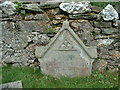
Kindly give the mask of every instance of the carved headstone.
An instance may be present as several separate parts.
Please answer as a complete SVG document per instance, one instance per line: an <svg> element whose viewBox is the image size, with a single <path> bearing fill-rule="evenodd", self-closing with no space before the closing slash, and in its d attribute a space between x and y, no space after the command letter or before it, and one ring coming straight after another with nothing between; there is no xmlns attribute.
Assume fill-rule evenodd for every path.
<svg viewBox="0 0 120 90"><path fill-rule="evenodd" d="M91 74L92 66L92 64L94 60L97 56L97 52L96 47L86 47L83 43L71 28L70 29L69 23L68 21L64 21L61 29L56 35L50 43L45 47L38 47L37 45L35 52L37 58L38 56L40 63L41 61L41 71L45 74L50 75L55 77L66 76L70 77L83 76L87 76Z"/></svg>

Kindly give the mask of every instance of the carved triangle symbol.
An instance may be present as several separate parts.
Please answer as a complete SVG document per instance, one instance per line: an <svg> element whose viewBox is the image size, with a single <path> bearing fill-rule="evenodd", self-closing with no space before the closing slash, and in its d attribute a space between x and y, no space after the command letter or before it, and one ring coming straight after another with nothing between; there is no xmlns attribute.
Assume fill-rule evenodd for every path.
<svg viewBox="0 0 120 90"><path fill-rule="evenodd" d="M65 39L61 45L59 46L59 50L75 50L73 45L71 44L69 40Z"/></svg>

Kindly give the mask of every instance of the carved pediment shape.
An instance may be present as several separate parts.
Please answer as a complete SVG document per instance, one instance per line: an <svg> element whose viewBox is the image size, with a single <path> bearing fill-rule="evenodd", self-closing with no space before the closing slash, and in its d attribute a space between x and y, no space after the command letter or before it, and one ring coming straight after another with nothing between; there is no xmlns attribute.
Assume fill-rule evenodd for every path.
<svg viewBox="0 0 120 90"><path fill-rule="evenodd" d="M66 51L66 50L70 51L74 51L77 50L74 46L73 42L69 40L71 40L70 38L74 38L75 39L71 39L76 41L74 42L77 42L81 48L85 51L90 58L96 58L97 56L97 51L95 46L90 47L86 47L84 44L72 29L70 28L69 23L67 20L65 22L64 20L62 27L52 40L46 47L36 47L35 51L36 57L41 58L45 55L48 50L51 49L52 45L56 43L54 42L57 42L58 38L62 35L63 36L63 40L61 40L60 46L59 44L57 49L54 50L62 51ZM69 33L71 35L68 37ZM64 33L68 33L68 34L64 34Z"/></svg>

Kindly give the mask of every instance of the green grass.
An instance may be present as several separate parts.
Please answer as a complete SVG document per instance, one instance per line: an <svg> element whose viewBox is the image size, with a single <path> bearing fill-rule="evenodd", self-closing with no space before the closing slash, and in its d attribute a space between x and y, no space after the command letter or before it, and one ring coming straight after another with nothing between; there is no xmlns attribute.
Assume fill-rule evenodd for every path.
<svg viewBox="0 0 120 90"><path fill-rule="evenodd" d="M110 4L115 8L117 8L118 4L118 2L91 2L91 5L101 7L103 9L104 8L109 4Z"/></svg>
<svg viewBox="0 0 120 90"><path fill-rule="evenodd" d="M117 88L118 86L118 74L116 73L111 73L107 72L103 74L97 73L95 73L88 77L81 77L71 78L63 77L60 79L45 75L43 75L37 68L34 72L34 69L31 67L20 67L22 68L16 67L17 68L13 67L8 66L4 67L3 66L2 73L2 83L6 83L19 80L22 80L23 86L23 88Z"/></svg>

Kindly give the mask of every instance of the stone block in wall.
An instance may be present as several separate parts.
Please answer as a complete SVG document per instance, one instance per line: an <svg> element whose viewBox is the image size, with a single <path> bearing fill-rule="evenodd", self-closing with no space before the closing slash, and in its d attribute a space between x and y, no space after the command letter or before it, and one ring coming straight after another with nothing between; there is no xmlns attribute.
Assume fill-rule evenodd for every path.
<svg viewBox="0 0 120 90"><path fill-rule="evenodd" d="M52 2L46 3L41 3L39 6L39 8L44 9L49 9L58 8L60 3L61 2L55 2L57 1L54 2L50 3Z"/></svg>
<svg viewBox="0 0 120 90"><path fill-rule="evenodd" d="M73 15L69 15L70 20L71 19L75 19L75 20L79 19L83 19L92 20L97 18L97 15L95 14L77 14Z"/></svg>
<svg viewBox="0 0 120 90"><path fill-rule="evenodd" d="M33 20L34 16L33 14L26 14L25 16L25 20Z"/></svg>
<svg viewBox="0 0 120 90"><path fill-rule="evenodd" d="M57 14L59 15L55 15L55 19L58 20L64 19L68 19L68 17L62 14Z"/></svg>
<svg viewBox="0 0 120 90"><path fill-rule="evenodd" d="M20 21L24 19L24 18L25 17L20 14L13 16L13 21Z"/></svg>
<svg viewBox="0 0 120 90"><path fill-rule="evenodd" d="M104 59L108 60L111 59L113 60L120 59L120 52L114 49L110 49L110 50L106 47L110 47L108 46L104 47L99 47L98 50L98 57Z"/></svg>
<svg viewBox="0 0 120 90"><path fill-rule="evenodd" d="M34 12L41 13L45 12L41 9L40 9L38 4L24 4L23 10L24 9Z"/></svg>
<svg viewBox="0 0 120 90"><path fill-rule="evenodd" d="M27 50L21 50L23 51L19 53L15 53L14 51L13 55L9 56L11 55L4 55L5 57L3 59L4 62L7 63L11 63L15 65L22 66L28 66L30 63L27 61L34 60L35 59L34 54L34 52L31 52Z"/></svg>
<svg viewBox="0 0 120 90"><path fill-rule="evenodd" d="M109 50L109 55L114 59L120 59L120 52L115 50Z"/></svg>
<svg viewBox="0 0 120 90"><path fill-rule="evenodd" d="M118 29L116 28L102 28L102 33L105 34L113 34L118 32Z"/></svg>
<svg viewBox="0 0 120 90"><path fill-rule="evenodd" d="M112 26L112 22L94 22L94 26L100 28L111 28Z"/></svg>
<svg viewBox="0 0 120 90"><path fill-rule="evenodd" d="M94 28L95 35L96 34L97 34L101 33L101 29L97 28Z"/></svg>
<svg viewBox="0 0 120 90"><path fill-rule="evenodd" d="M93 31L94 28L93 27L88 20L71 20L69 21L72 28L77 30L78 31L82 30L85 31L89 31L89 32Z"/></svg>
<svg viewBox="0 0 120 90"><path fill-rule="evenodd" d="M118 22L119 24L120 20L114 20L113 22L113 26L116 27L118 27Z"/></svg>
<svg viewBox="0 0 120 90"><path fill-rule="evenodd" d="M110 35L106 35L100 34L99 35L95 35L94 39L96 40L97 39L104 39L115 38L119 38L117 34Z"/></svg>
<svg viewBox="0 0 120 90"><path fill-rule="evenodd" d="M93 27L88 20L70 20L70 22L69 20L70 24L74 31L76 31L77 34L83 42L84 44L89 46L90 45L96 45L96 41L94 41L94 38L92 33L94 28Z"/></svg>
<svg viewBox="0 0 120 90"><path fill-rule="evenodd" d="M46 12L47 14L52 15L53 15L53 16L61 13L61 10L59 8L56 8L52 9L48 9Z"/></svg>
<svg viewBox="0 0 120 90"><path fill-rule="evenodd" d="M106 46L107 45L111 45L114 41L114 39L98 39L97 42L98 42L98 46L105 45Z"/></svg>
<svg viewBox="0 0 120 90"><path fill-rule="evenodd" d="M41 20L39 21L49 22L50 20L48 16L46 15L48 14L43 13L45 14L35 14L37 15L30 14L26 14L25 19L26 20Z"/></svg>
<svg viewBox="0 0 120 90"><path fill-rule="evenodd" d="M102 10L102 8L97 6L91 6L91 11L97 13L101 12Z"/></svg>
<svg viewBox="0 0 120 90"><path fill-rule="evenodd" d="M45 14L36 14L33 19L38 20L49 22L50 20L48 16L46 15L48 14L43 13Z"/></svg>
<svg viewBox="0 0 120 90"><path fill-rule="evenodd" d="M107 61L103 60L96 60L93 64L93 71L104 72L106 70L107 66Z"/></svg>
<svg viewBox="0 0 120 90"><path fill-rule="evenodd" d="M33 45L31 44L28 46L26 47L31 48L35 45L45 45L49 43L50 42L50 38L45 34L41 34L37 32L30 32L32 33L28 35L29 42L33 41L31 42L35 43Z"/></svg>
<svg viewBox="0 0 120 90"><path fill-rule="evenodd" d="M45 21L21 21L17 22L18 26L20 29L20 30L28 32L35 31L39 31L37 32L43 33L47 31L48 30L48 26Z"/></svg>

